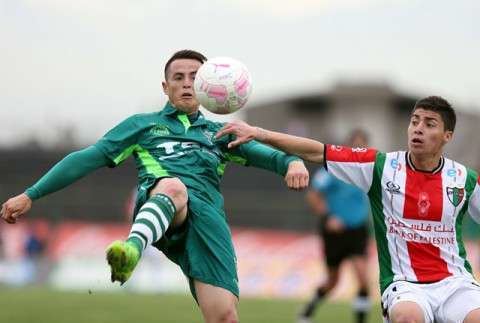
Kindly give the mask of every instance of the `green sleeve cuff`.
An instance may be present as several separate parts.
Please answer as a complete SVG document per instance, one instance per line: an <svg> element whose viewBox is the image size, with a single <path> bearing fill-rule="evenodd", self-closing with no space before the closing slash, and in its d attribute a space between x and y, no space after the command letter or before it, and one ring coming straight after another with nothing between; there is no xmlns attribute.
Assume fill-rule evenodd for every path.
<svg viewBox="0 0 480 323"><path fill-rule="evenodd" d="M303 161L302 159L296 156L292 155L286 155L284 159L284 162L283 167L281 170L283 176L287 173L289 164L294 161Z"/></svg>
<svg viewBox="0 0 480 323"><path fill-rule="evenodd" d="M41 197L41 193L34 187L33 186L29 188L24 192L32 201L39 199Z"/></svg>
<svg viewBox="0 0 480 323"><path fill-rule="evenodd" d="M247 166L251 166L271 171L279 175L284 176L287 172L289 163L295 160L302 160L295 156L288 155L281 151L255 141L251 141L241 145L237 148L231 151L231 154L236 156L237 158L241 158L244 162L243 164Z"/></svg>

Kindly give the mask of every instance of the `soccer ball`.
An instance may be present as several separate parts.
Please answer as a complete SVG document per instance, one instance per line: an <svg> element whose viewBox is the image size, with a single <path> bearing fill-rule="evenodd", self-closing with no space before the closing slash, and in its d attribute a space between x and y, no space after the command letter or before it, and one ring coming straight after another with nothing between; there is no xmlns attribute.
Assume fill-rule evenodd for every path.
<svg viewBox="0 0 480 323"><path fill-rule="evenodd" d="M226 114L234 112L243 107L247 101L251 92L252 84L250 74L244 64L232 58L226 57L216 57L208 60L200 67L195 76L194 87L196 97L202 106L211 112L218 114Z"/></svg>

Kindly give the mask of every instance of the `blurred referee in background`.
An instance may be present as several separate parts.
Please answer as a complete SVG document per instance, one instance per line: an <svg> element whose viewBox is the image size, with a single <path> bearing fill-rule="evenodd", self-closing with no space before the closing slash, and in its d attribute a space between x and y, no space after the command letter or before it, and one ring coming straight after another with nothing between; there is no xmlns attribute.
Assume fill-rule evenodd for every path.
<svg viewBox="0 0 480 323"><path fill-rule="evenodd" d="M307 193L306 199L313 213L319 217L319 231L323 239L324 252L326 259L328 274L327 280L320 285L311 299L300 313L297 323L309 323L317 306L333 289L339 281L339 269L343 261L347 259L351 260L355 271L355 275L359 283L359 290L353 306L357 323L365 323L366 315L370 308L370 302L368 297L367 256L368 223L369 207L367 196L358 188L342 181L329 174L325 168L321 168L314 175L311 188ZM347 142L347 146L365 148L368 144L368 136L363 130L357 129L350 133Z"/></svg>

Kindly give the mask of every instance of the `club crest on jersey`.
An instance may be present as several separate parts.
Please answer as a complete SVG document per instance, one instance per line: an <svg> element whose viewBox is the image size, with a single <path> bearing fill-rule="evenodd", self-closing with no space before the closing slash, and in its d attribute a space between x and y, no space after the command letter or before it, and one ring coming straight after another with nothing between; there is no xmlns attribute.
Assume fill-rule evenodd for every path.
<svg viewBox="0 0 480 323"><path fill-rule="evenodd" d="M154 134L152 135L165 136L170 135L170 131L167 126L163 125L156 125L150 129L150 133Z"/></svg>
<svg viewBox="0 0 480 323"><path fill-rule="evenodd" d="M446 190L449 201L456 207L460 204L463 199L465 191L464 188L454 187L447 187Z"/></svg>

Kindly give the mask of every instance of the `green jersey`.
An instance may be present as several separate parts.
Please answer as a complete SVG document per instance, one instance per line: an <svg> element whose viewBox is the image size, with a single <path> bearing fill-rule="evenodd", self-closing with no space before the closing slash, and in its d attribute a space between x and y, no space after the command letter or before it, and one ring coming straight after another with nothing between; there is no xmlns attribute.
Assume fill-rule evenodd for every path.
<svg viewBox="0 0 480 323"><path fill-rule="evenodd" d="M219 186L227 162L231 161L245 165L250 165L273 171L281 175L285 175L289 163L297 158L254 141L244 144L233 150L228 150L227 145L233 139L230 135L215 140L215 134L224 125L205 119L201 112L192 123L188 116L168 103L162 111L155 113L134 115L121 123L106 134L95 145L107 158L113 168L133 154L138 171L139 183L135 215L148 198L148 192L161 177L174 177L180 179L188 189L188 215L186 223L182 228L167 231L165 236L153 245L162 251L169 259L178 264L189 280L192 293L195 297L194 281L197 280L229 290L235 295L239 295L236 259L230 232L226 219L223 200Z"/></svg>
<svg viewBox="0 0 480 323"><path fill-rule="evenodd" d="M231 161L246 165L250 165L269 170L281 175L285 175L289 163L297 158L254 141L244 144L230 151L227 146L233 137L226 136L216 140L215 135L222 125L205 119L200 112L192 123L186 114L167 104L161 112L135 115L122 122L110 131L93 146L70 154L57 164L34 185L25 192L30 198L35 199L58 190L101 167L119 165L131 155L135 158L139 182L135 214L145 204L149 197L149 191L161 177L175 177L182 181L188 191L188 215L184 225L167 230L162 238L153 244L175 263L179 265L189 280L192 293L195 297L194 282L196 280L229 290L235 295L239 295L236 259L230 232L226 219L223 206L223 198L220 193L219 186L227 162Z"/></svg>
<svg viewBox="0 0 480 323"><path fill-rule="evenodd" d="M286 174L288 163L296 158L254 141L241 145L238 149L228 150L226 145L233 139L227 136L218 140L214 139L216 132L224 125L206 119L200 112L196 120L191 124L188 116L167 103L164 109L157 113L138 114L128 118L112 129L94 145L110 159L112 167L117 166L131 155L135 158L139 182L139 191L148 189L156 179L164 177L175 177L180 179L188 189L189 193L206 200L219 208L223 208L223 199L219 190L219 185L227 162L231 161L245 165L250 165L270 170L281 175Z"/></svg>

